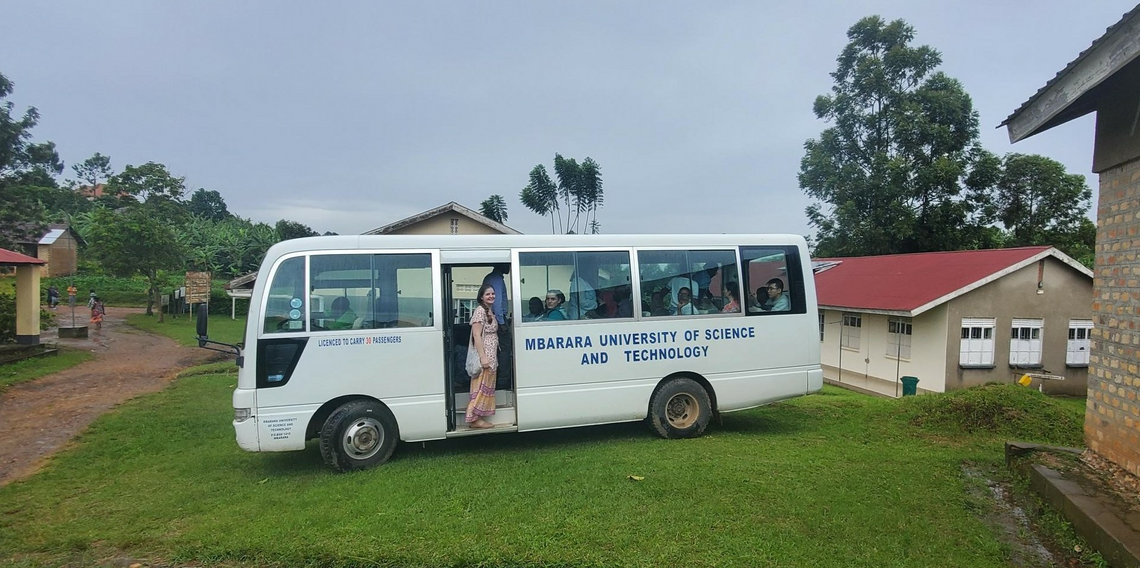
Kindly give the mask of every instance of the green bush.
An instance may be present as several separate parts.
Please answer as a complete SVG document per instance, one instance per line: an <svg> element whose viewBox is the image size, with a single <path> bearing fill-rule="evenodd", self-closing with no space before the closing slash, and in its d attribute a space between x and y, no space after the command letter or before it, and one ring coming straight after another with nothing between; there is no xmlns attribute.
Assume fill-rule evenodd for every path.
<svg viewBox="0 0 1140 568"><path fill-rule="evenodd" d="M954 434L990 433L1020 440L1075 446L1082 445L1084 412L1079 405L1068 404L1032 389L1016 385L991 383L986 385L947 393L909 397L900 401L900 412L911 424L925 429Z"/></svg>
<svg viewBox="0 0 1140 568"><path fill-rule="evenodd" d="M90 292L93 288L105 305L129 307L146 307L148 282L145 278L140 276L122 277L99 275L81 275L65 277L47 278L41 281L42 294L46 299L46 289L52 285L58 286L61 296L61 304L66 304L68 299L66 289L73 281L78 290L77 297L77 305L86 305ZM159 291L168 291L183 284L184 274L176 272L164 272L159 274Z"/></svg>
<svg viewBox="0 0 1140 568"><path fill-rule="evenodd" d="M0 292L0 344L5 343L15 343L16 335L16 300L15 295ZM55 315L51 312L40 308L40 330L41 332L50 328L55 322Z"/></svg>

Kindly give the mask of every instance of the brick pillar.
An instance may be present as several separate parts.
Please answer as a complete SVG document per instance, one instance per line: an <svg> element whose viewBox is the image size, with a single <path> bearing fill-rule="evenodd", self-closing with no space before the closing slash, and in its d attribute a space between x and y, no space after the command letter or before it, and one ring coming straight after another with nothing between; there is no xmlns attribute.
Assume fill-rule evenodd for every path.
<svg viewBox="0 0 1140 568"><path fill-rule="evenodd" d="M21 265L16 268L17 281L16 286L16 340L18 344L36 345L40 343L40 265Z"/></svg>
<svg viewBox="0 0 1140 568"><path fill-rule="evenodd" d="M1093 306L1094 324L1088 382L1088 396L1084 429L1086 444L1093 451L1136 475L1140 474L1140 370L1140 265L1137 255L1140 251L1140 159L1101 172L1100 177Z"/></svg>

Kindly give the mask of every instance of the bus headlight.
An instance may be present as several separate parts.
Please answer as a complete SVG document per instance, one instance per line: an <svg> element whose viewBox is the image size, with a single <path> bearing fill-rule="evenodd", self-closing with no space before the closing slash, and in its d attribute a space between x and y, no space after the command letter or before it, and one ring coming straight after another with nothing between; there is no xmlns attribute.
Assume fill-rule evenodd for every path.
<svg viewBox="0 0 1140 568"><path fill-rule="evenodd" d="M234 422L243 422L247 420L251 417L251 408L234 408Z"/></svg>

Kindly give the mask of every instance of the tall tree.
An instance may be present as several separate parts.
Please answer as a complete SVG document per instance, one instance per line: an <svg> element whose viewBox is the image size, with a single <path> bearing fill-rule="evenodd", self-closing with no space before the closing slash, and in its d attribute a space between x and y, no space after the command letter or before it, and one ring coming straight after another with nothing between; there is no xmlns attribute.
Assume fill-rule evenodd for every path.
<svg viewBox="0 0 1140 568"><path fill-rule="evenodd" d="M110 178L106 185L106 192L114 195L125 194L147 206L150 212L168 222L176 223L184 222L188 212L183 201L185 190L185 178L174 176L165 165L154 162L148 162L140 166L127 165L122 172Z"/></svg>
<svg viewBox="0 0 1140 568"><path fill-rule="evenodd" d="M114 274L124 276L140 274L148 280L147 315L153 315L153 308L159 300L158 275L159 270L176 269L180 267L183 252L176 237L173 226L154 214L150 207L136 206L118 210L100 208L93 212L88 231L89 241L88 254L101 263L104 268Z"/></svg>
<svg viewBox="0 0 1140 568"><path fill-rule="evenodd" d="M321 235L310 227L301 223L284 219L280 219L276 224L275 227L279 240L283 241L286 240Z"/></svg>
<svg viewBox="0 0 1140 568"><path fill-rule="evenodd" d="M200 188L192 194L188 204L188 209L191 214L207 219L215 221L221 221L231 216L224 200L218 191L214 190L207 190Z"/></svg>
<svg viewBox="0 0 1140 568"><path fill-rule="evenodd" d="M887 23L876 15L862 19L847 31L849 42L839 56L831 95L818 96L813 109L816 117L833 123L816 139L807 140L799 174L800 187L817 202L807 208L808 221L816 230L816 253L822 256L882 254L977 247L978 232L968 227L973 205L963 194L978 136L978 116L960 83L935 69L942 63L939 53L929 46L911 46L915 30L900 19Z"/></svg>
<svg viewBox="0 0 1140 568"><path fill-rule="evenodd" d="M501 195L495 194L480 203L480 213L484 216L489 218L497 222L502 223L506 221L508 217L506 202Z"/></svg>
<svg viewBox="0 0 1140 568"><path fill-rule="evenodd" d="M552 215L552 232L555 232L554 219L558 219L558 231L569 233L579 233L584 223L587 229L597 229L601 225L593 222L597 220L597 211L603 203L602 181L600 167L596 161L588 157L581 163L572 158L566 158L556 153L554 161L554 167L557 184L553 183L542 164L534 167L530 174L530 183L520 192L520 201L529 209L543 216ZM565 222L561 217L561 210L560 198L565 207Z"/></svg>
<svg viewBox="0 0 1140 568"><path fill-rule="evenodd" d="M561 219L559 214L558 193L557 187L549 176L544 166L540 164L535 166L529 174L530 182L520 193L520 200L525 207L542 216L550 215L552 226L552 233L560 232L561 228ZM557 219L558 229L554 228Z"/></svg>
<svg viewBox="0 0 1140 568"><path fill-rule="evenodd" d="M0 229L0 248L11 248L16 241L26 240L41 233L45 229L48 213L36 198L32 187L43 187L46 179L49 187L56 187L52 176L62 172L63 165L52 142L31 143L31 131L38 123L40 113L33 107L27 108L22 115L16 112L14 104L6 99L13 92L13 83L0 73Z"/></svg>
<svg viewBox="0 0 1140 568"><path fill-rule="evenodd" d="M96 152L94 155L79 164L74 164L72 168L78 178L79 181L84 183L93 190L99 185L100 181L104 181L110 178L113 173L111 166L109 157Z"/></svg>
<svg viewBox="0 0 1140 568"><path fill-rule="evenodd" d="M987 223L999 223L1008 234L1004 244L1011 246L1052 245L1091 267L1095 244L1095 225L1086 217L1091 208L1092 191L1083 176L1068 173L1062 164L1045 156L1010 153L1000 160L990 154L979 162L985 166L977 169L969 181L984 198L979 199L982 220Z"/></svg>

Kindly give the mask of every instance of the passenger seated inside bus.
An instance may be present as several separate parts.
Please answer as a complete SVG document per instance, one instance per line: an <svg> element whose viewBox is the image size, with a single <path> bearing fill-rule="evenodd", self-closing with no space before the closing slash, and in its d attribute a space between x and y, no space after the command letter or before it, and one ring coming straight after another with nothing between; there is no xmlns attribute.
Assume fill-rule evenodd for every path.
<svg viewBox="0 0 1140 568"><path fill-rule="evenodd" d="M544 304L542 299L536 296L530 298L528 304L528 313L523 315L523 321L526 322L543 321L546 312Z"/></svg>
<svg viewBox="0 0 1140 568"><path fill-rule="evenodd" d="M331 320L327 321L327 328L337 330L352 329L357 317L351 307L347 297L341 296L332 301L330 315Z"/></svg>
<svg viewBox="0 0 1140 568"><path fill-rule="evenodd" d="M691 300L691 289L686 286L681 286L678 290L678 302L673 314L677 315L692 315L696 313L695 308Z"/></svg>
<svg viewBox="0 0 1140 568"><path fill-rule="evenodd" d="M665 303L666 294L664 290L657 290L652 293L651 300L649 304L649 310L642 315L649 316L663 316L672 315Z"/></svg>
<svg viewBox="0 0 1140 568"><path fill-rule="evenodd" d="M791 311L790 300L788 295L784 290L784 285L782 280L778 278L772 278L767 282L765 286L758 288L756 292L757 303L748 310L751 312L778 312Z"/></svg>
<svg viewBox="0 0 1140 568"><path fill-rule="evenodd" d="M545 319L553 321L558 320L564 320L568 319L563 308L566 298L564 294L559 289L552 289L547 292L545 300L546 310Z"/></svg>
<svg viewBox="0 0 1140 568"><path fill-rule="evenodd" d="M633 309L631 297L631 290L628 285L618 286L614 293L613 297L616 304L616 308L614 317L621 318L628 318L633 316Z"/></svg>

